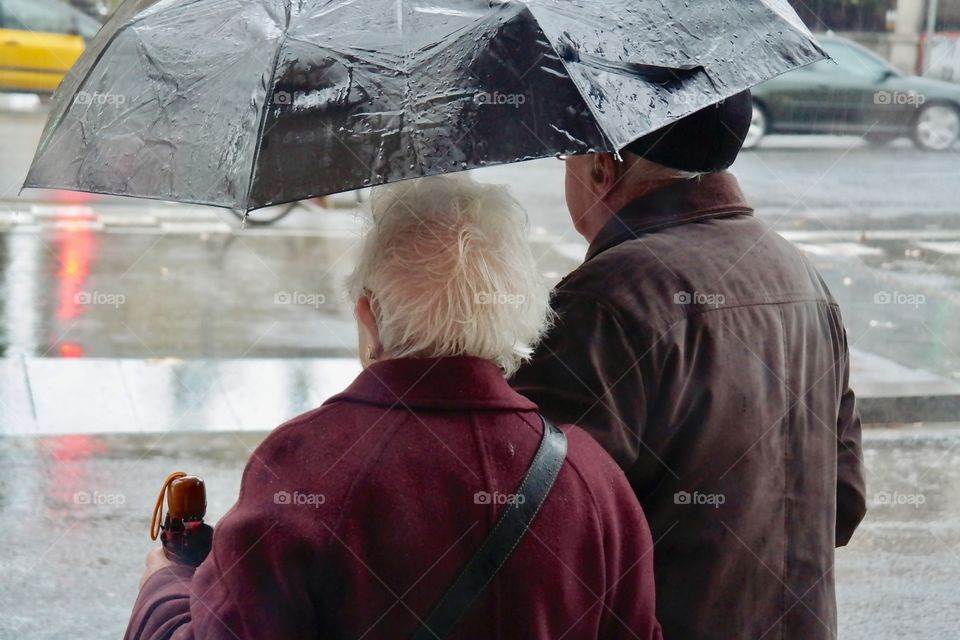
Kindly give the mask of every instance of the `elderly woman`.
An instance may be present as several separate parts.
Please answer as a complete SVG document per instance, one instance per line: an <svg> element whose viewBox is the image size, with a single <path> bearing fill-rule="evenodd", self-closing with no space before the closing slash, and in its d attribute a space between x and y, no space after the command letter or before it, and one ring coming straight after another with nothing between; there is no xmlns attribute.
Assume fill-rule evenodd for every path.
<svg viewBox="0 0 960 640"><path fill-rule="evenodd" d="M460 176L424 179L381 188L372 199L373 224L362 240L358 266L348 282L356 306L363 371L341 394L272 432L252 456L244 473L238 502L217 524L210 554L197 570L152 553L126 638L279 639L333 638L398 639L417 637L504 639L660 638L654 603L651 538L640 507L619 468L579 427L565 426L567 454L533 521L489 582L475 585L475 597L456 603L460 611L433 629L435 617L428 618L505 514L536 494L536 487L520 486L543 440L545 427L534 404L512 390L505 380L529 354L549 322L548 293L526 241L526 216L505 190Z"/></svg>

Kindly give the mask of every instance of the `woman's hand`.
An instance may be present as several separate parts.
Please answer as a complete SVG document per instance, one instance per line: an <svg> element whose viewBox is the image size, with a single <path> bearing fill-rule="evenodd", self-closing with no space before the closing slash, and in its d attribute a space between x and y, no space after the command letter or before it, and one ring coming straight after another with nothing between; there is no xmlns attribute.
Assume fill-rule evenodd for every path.
<svg viewBox="0 0 960 640"><path fill-rule="evenodd" d="M171 560L166 557L162 548L157 548L152 550L147 554L146 561L146 565L144 573L140 580L139 587L141 591L145 583L153 574L163 568L174 564Z"/></svg>

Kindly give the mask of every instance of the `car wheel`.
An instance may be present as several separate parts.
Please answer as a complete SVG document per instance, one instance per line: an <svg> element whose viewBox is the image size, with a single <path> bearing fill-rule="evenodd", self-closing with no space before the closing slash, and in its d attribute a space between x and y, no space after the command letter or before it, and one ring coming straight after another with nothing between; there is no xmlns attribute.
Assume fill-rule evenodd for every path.
<svg viewBox="0 0 960 640"><path fill-rule="evenodd" d="M768 128L768 121L764 110L758 103L754 102L753 106L751 122L747 133L744 138L742 147L748 149L756 147L762 138L766 135Z"/></svg>
<svg viewBox="0 0 960 640"><path fill-rule="evenodd" d="M935 151L942 151L951 148L960 138L960 114L955 107L943 104L933 104L923 107L914 122L912 136L914 142L920 149Z"/></svg>

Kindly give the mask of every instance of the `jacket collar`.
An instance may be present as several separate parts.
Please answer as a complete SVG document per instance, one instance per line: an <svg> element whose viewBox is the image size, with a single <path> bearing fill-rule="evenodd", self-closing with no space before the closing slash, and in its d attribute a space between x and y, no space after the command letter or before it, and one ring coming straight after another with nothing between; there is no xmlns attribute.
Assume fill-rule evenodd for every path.
<svg viewBox="0 0 960 640"><path fill-rule="evenodd" d="M644 234L665 228L709 218L737 215L752 215L753 211L748 205L735 177L727 171L703 175L698 178L678 181L633 201L614 215L606 224L590 244L586 258L588 260L608 249Z"/></svg>
<svg viewBox="0 0 960 640"><path fill-rule="evenodd" d="M359 402L388 407L452 410L469 409L490 409L536 411L537 405L513 390L507 382L501 370L491 362L477 357L460 356L443 358L403 358L378 361L360 373L347 389L329 399L325 404L343 400Z"/></svg>

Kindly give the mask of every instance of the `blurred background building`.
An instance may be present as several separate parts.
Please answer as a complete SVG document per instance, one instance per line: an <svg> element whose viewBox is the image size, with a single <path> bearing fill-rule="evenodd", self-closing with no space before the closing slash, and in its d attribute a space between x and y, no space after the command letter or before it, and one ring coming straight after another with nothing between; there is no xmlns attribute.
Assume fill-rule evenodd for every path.
<svg viewBox="0 0 960 640"><path fill-rule="evenodd" d="M921 74L960 82L960 0L791 0L791 4L807 25L815 31L830 31L856 41L878 53L904 72ZM927 49L927 31L934 34Z"/></svg>

